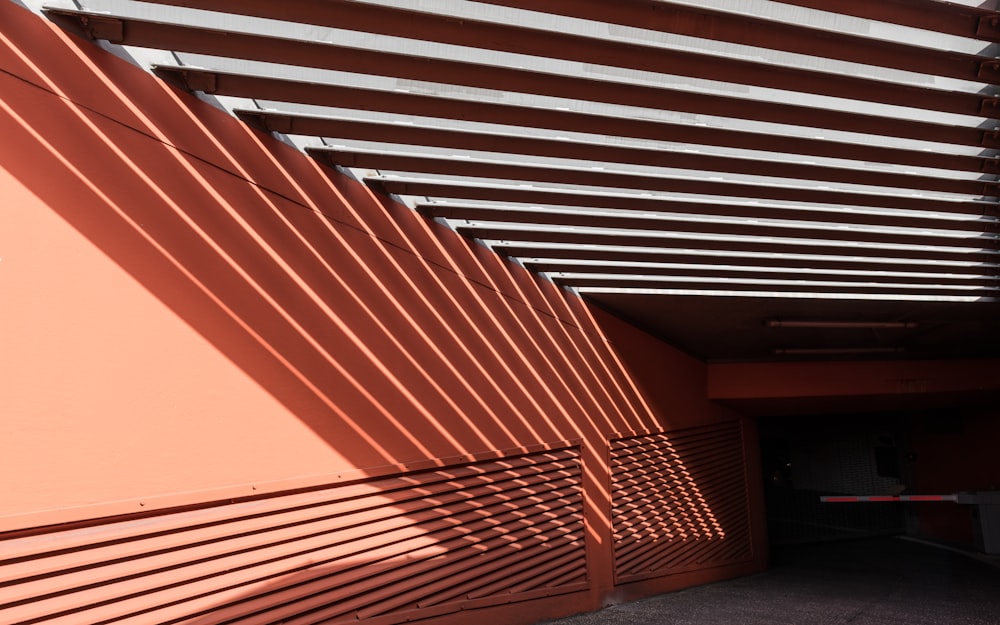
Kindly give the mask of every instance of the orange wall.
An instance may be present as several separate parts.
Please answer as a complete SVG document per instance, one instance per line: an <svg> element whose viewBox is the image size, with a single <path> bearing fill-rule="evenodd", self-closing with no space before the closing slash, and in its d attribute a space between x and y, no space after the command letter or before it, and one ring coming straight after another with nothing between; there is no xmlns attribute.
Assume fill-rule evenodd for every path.
<svg viewBox="0 0 1000 625"><path fill-rule="evenodd" d="M77 41L12 3L0 3L0 273L0 381L0 476L0 531L140 512L349 480L581 441L591 602L553 610L566 612L600 604L611 585L607 445L612 435L669 430L737 418L706 400L705 366L410 211L186 94L180 93L89 43ZM761 566L764 549L757 538L755 561L643 587L647 591L747 572ZM754 463L753 429L748 427L747 458ZM759 522L759 493L753 492L752 506Z"/></svg>

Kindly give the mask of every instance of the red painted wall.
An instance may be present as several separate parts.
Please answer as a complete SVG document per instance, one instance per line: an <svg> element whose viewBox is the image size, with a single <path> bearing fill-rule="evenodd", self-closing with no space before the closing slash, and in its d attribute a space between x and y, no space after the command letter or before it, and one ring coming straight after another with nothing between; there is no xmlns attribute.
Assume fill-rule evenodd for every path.
<svg viewBox="0 0 1000 625"><path fill-rule="evenodd" d="M0 442L0 530L8 540L38 535L57 545L65 525L130 514L168 513L237 498L261 496L573 445L580 449L588 586L580 601L540 600L485 612L495 622L531 622L543 616L596 608L603 602L759 570L764 560L758 490L750 481L753 557L614 589L611 557L608 439L738 419L706 400L705 366L393 202L184 93L179 92L88 42L78 41L10 2L0 5L0 287L4 299L0 314ZM749 422L743 430L749 476L757 476L755 434Z"/></svg>
<svg viewBox="0 0 1000 625"><path fill-rule="evenodd" d="M997 444L1000 439L1000 414L993 409L958 408L914 416L912 420L910 470L913 477L915 492L935 494L950 494L963 491L1000 491L1000 465L997 461ZM917 517L916 534L926 538L975 547L974 523L972 511L968 505L941 503L913 507Z"/></svg>

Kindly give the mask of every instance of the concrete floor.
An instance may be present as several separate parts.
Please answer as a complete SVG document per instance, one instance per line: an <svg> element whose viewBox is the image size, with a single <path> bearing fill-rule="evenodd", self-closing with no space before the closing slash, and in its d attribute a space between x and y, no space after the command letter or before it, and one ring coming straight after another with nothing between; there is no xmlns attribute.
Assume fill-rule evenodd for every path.
<svg viewBox="0 0 1000 625"><path fill-rule="evenodd" d="M619 605L597 612L546 622L545 625L866 625L1000 625L1000 558L975 558L963 553L898 538L890 538L782 548L773 554L771 569L758 575L662 595L637 602Z"/></svg>

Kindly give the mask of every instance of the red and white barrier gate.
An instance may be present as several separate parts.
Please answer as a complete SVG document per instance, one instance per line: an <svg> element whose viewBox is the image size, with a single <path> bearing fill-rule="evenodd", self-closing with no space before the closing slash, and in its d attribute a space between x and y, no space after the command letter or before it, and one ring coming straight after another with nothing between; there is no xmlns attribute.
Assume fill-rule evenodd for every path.
<svg viewBox="0 0 1000 625"><path fill-rule="evenodd" d="M898 495L894 496L820 496L821 502L841 503L866 502L916 502L939 501L945 501L958 502L958 495Z"/></svg>

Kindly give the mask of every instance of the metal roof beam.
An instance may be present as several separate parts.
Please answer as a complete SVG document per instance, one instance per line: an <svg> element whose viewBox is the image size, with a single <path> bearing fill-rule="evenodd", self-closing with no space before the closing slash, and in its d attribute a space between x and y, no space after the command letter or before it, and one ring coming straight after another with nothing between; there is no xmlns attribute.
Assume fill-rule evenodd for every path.
<svg viewBox="0 0 1000 625"><path fill-rule="evenodd" d="M285 20L336 28L543 57L632 68L643 71L674 73L689 71L691 75L742 83L747 80L782 80L778 75L769 79L758 73L760 64L747 61L713 70L700 56L658 48L656 54L639 55L632 44L595 39L579 35L438 14L416 10L366 4L348 0L284 0L278 4L270 0L152 0L156 3L258 17ZM878 64L921 73L934 73L960 79L977 80L979 67L988 57L940 52L907 44L873 45L863 37L842 35L851 39L845 45L857 47L859 53L869 57L868 64ZM795 39L807 46L811 37L818 46L824 31L805 27L780 27L764 20L743 27L759 31L758 37L776 42L787 44L793 30ZM558 4L525 0L509 4L537 11L551 10ZM695 9L695 15L702 14L709 20L715 12ZM727 24L727 33L731 34L740 24ZM572 7L564 11L575 11L575 2L564 0ZM1000 79L1000 73L990 74L990 79ZM850 4L865 3L865 0L852 0ZM829 10L828 3L823 3L822 10Z"/></svg>
<svg viewBox="0 0 1000 625"><path fill-rule="evenodd" d="M963 37L978 38L990 41L1000 41L1000 37L994 24L993 29L985 29L980 25L998 17L997 12L987 9L967 6L934 0L880 0L876 2L869 0L838 0L835 4L825 0L774 0L780 3L868 19Z"/></svg>
<svg viewBox="0 0 1000 625"><path fill-rule="evenodd" d="M621 0L611 3L601 0L478 0L484 3L663 32L813 56L915 72L975 80L982 66L991 59L962 53L934 50L909 44L831 31L757 17L749 14L739 14L657 0ZM970 14L963 19L959 29L968 36L976 36L977 16ZM826 2L821 10L839 12L842 4ZM955 12L950 11L946 16L952 20Z"/></svg>
<svg viewBox="0 0 1000 625"><path fill-rule="evenodd" d="M584 273L618 275L641 275L671 277L699 277L720 279L797 280L886 282L926 285L979 286L985 287L1000 288L1000 277L989 278L880 275L863 275L827 272L796 271L789 269L771 271L689 266L656 267L629 265L609 265L605 263L583 264L569 264L557 261L530 261L523 264L533 271L549 273Z"/></svg>
<svg viewBox="0 0 1000 625"><path fill-rule="evenodd" d="M880 259L893 258L926 261L951 261L975 263L994 264L1000 261L1000 255L993 251L959 252L936 250L914 250L889 247L880 247L852 245L840 240L817 240L809 243L791 240L722 240L680 236L672 237L644 234L575 232L562 230L541 230L527 226L472 226L457 224L454 229L467 236L486 240L614 246L643 247L771 254L805 254L852 257L863 257L876 262Z"/></svg>
<svg viewBox="0 0 1000 625"><path fill-rule="evenodd" d="M802 154L865 161L900 163L917 166L935 167L944 163L952 163L951 169L964 169L974 162L981 167L983 158L943 154L933 151L919 151L762 133L758 133L542 108L510 105L464 99L306 82L192 68L160 65L153 68L158 75L186 89L205 93L381 112L586 133L628 137L658 141L726 146L743 149ZM935 135L942 134L961 143L983 147L1000 146L1000 131L931 124Z"/></svg>
<svg viewBox="0 0 1000 625"><path fill-rule="evenodd" d="M493 250L507 256L527 259L536 258L556 262L560 260L573 260L590 261L596 264L611 262L640 263L660 263L695 262L708 265L737 265L742 267L807 268L832 272L861 270L872 271L954 274L1000 278L1000 266L983 264L953 264L931 263L920 260L909 262L882 262L869 258L847 257L835 260L809 255L786 257L762 256L744 252L723 255L717 254L692 254L664 249L656 251L642 250L614 249L610 247L556 247L527 242L494 243Z"/></svg>
<svg viewBox="0 0 1000 625"><path fill-rule="evenodd" d="M950 230L976 233L983 236L979 243L996 242L998 222L994 221L986 223L978 221L945 222L931 218L902 218L891 216L856 214L831 211L825 212L778 209L756 206L685 205L679 204L677 210L643 211L647 213L658 212L667 213L676 218L679 214L691 217L725 217L752 220L806 221L826 224L833 229L845 225L856 225ZM495 207L434 202L430 203L417 203L416 209L426 215L435 218L477 220L512 221L530 213L523 207ZM608 213L603 214L565 210L545 210L533 208L529 211L540 223L591 226L603 226L601 222L609 217ZM618 220L634 219L638 225L656 217L637 217L626 213L610 214ZM600 200L594 198L592 204L599 204ZM609 207L609 211L617 211L616 207ZM620 227L642 227L638 226L615 226Z"/></svg>
<svg viewBox="0 0 1000 625"><path fill-rule="evenodd" d="M993 217L1000 215L1000 207L994 202L960 201L905 196L900 194L873 194L788 186L776 186L619 172L583 167L576 168L554 167L528 163L515 163L462 158L403 154L375 151L324 149L310 152L340 166L407 172L571 185L686 194L762 199L783 201L913 210ZM990 185L990 194L997 195L996 185ZM435 195L439 193L411 193L415 195Z"/></svg>
<svg viewBox="0 0 1000 625"><path fill-rule="evenodd" d="M731 97L496 66L291 39L133 19L118 18L123 22L120 40L114 43L333 70L487 89L502 88L507 91L659 110L669 103L667 110L869 134L911 138L946 143L978 143L979 129L841 111L822 108ZM1000 117L1000 108L994 98L958 92L947 92L769 65L760 70L768 77L784 77L782 84L765 86L967 115ZM92 14L54 9L49 13L65 18L76 17L85 29ZM716 70L738 62L689 53ZM735 68L730 82L747 82L751 73L745 68ZM726 80L700 68L685 73L707 79ZM651 47L640 50L642 58L663 56L666 52ZM676 62L669 65L676 74L683 66ZM601 47L600 40L592 40L594 47ZM832 88L841 82L852 86ZM102 24L107 16L97 15Z"/></svg>
<svg viewBox="0 0 1000 625"><path fill-rule="evenodd" d="M992 236L957 238L920 233L901 234L832 228L820 228L813 224L806 226L794 225L786 219L783 223L722 223L715 221L697 221L672 217L656 218L533 209L465 207L443 206L431 203L418 205L418 210L427 217L487 222L502 222L522 224L527 228L539 225L552 225L565 227L613 229L627 231L706 234L717 235L832 240L843 242L895 245L936 245L945 247L966 248L973 252L997 247L997 239ZM1000 260L1000 253L995 257Z"/></svg>
<svg viewBox="0 0 1000 625"><path fill-rule="evenodd" d="M723 156L683 151L614 145L597 140L589 142L490 132L477 132L412 124L386 123L364 120L303 115L272 111L238 109L233 112L244 121L269 132L325 137L382 143L489 152L690 170L709 171L802 180L819 180L839 183L923 190L980 196L992 195L998 183L990 180L967 180L861 169L842 168L792 162ZM1000 174L1000 160L990 159L970 159L970 170ZM312 154L323 159L326 148L309 148Z"/></svg>
<svg viewBox="0 0 1000 625"><path fill-rule="evenodd" d="M792 280L787 283L775 282L756 283L731 280L718 282L700 283L696 281L678 281L647 279L624 279L597 277L555 277L554 282L563 286L635 289L665 289L678 290L705 289L729 291L808 292L813 293L867 294L873 295L886 294L932 297L947 296L984 297L994 298L998 294L996 289L983 288L963 289L936 288L917 285L900 284L896 285L872 285L865 282L842 284L802 284Z"/></svg>

